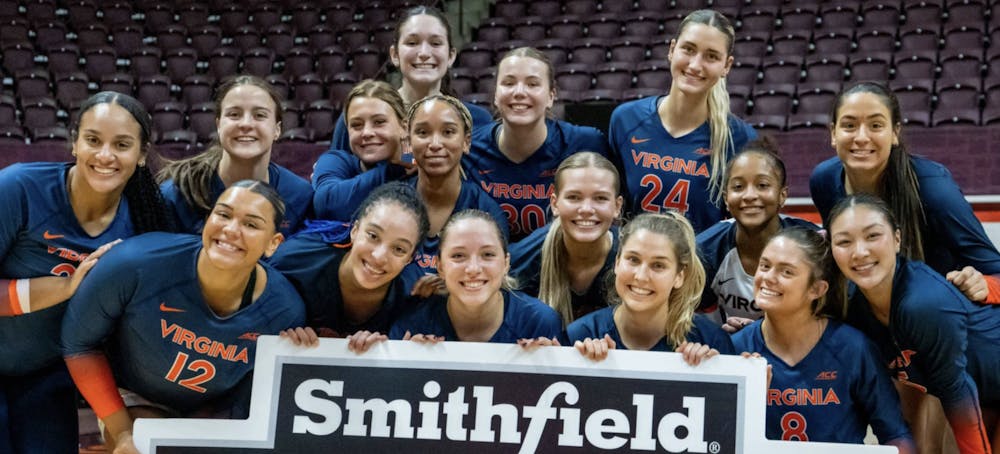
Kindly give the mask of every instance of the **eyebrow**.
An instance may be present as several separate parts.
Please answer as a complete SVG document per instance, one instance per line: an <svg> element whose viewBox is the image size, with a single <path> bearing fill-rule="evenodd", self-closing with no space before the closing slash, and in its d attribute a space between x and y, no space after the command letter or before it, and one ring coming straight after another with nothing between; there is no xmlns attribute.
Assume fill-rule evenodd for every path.
<svg viewBox="0 0 1000 454"><path fill-rule="evenodd" d="M85 129L83 132L86 134L101 136L101 131L94 129ZM117 139L124 138L136 140L138 139L135 136L128 134L119 134L113 137Z"/></svg>
<svg viewBox="0 0 1000 454"><path fill-rule="evenodd" d="M266 219L262 216L256 214L250 213L245 213L244 216L259 219L266 222ZM221 206L230 210L236 211L235 210L232 206L223 202L217 202L216 206L217 205Z"/></svg>

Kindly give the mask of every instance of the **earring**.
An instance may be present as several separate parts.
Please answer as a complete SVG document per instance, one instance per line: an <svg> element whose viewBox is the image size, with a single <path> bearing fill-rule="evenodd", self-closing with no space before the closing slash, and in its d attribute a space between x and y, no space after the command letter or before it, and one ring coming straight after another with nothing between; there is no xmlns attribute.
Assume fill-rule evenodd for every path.
<svg viewBox="0 0 1000 454"><path fill-rule="evenodd" d="M139 167L145 167L146 163L144 160L143 161L139 161L138 164Z"/></svg>
<svg viewBox="0 0 1000 454"><path fill-rule="evenodd" d="M77 153L74 149L73 151L72 149L71 154L73 157L77 157Z"/></svg>

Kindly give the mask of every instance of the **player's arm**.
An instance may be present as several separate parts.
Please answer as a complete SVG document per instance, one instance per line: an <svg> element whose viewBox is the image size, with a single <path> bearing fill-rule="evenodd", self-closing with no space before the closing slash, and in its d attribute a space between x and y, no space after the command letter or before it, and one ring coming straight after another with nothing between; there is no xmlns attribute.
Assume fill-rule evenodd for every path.
<svg viewBox="0 0 1000 454"><path fill-rule="evenodd" d="M102 246L88 256L78 265L71 276L44 276L40 277L8 280L0 280L0 317L8 317L21 315L42 310L66 301L73 295L83 279L98 261L101 256L121 240L116 240Z"/></svg>
<svg viewBox="0 0 1000 454"><path fill-rule="evenodd" d="M929 295L919 302L914 301L901 318L901 334L910 340L922 358L917 366L927 378L929 391L940 399L945 414L956 440L961 454L975 454L988 453L990 444L980 406L976 384L966 370L967 359L964 348L976 348L968 345L965 313L959 303L944 296Z"/></svg>
<svg viewBox="0 0 1000 454"><path fill-rule="evenodd" d="M321 219L340 220L348 220L355 209L369 192L387 181L400 178L405 174L405 169L399 166L382 163L372 169L356 174L356 157L344 151L329 151L319 157L315 166L312 181L314 190L313 205L316 216Z"/></svg>
<svg viewBox="0 0 1000 454"><path fill-rule="evenodd" d="M855 401L860 402L864 410L863 414L869 415L868 422L877 438L882 444L896 446L901 454L916 454L916 447L911 433L901 413L899 398L888 371L882 363L873 343L865 338L858 356L857 378L851 385Z"/></svg>
<svg viewBox="0 0 1000 454"><path fill-rule="evenodd" d="M70 373L76 385L95 411L108 427L110 434L114 437L131 430L131 419L118 392L109 362L102 349L102 345L113 330L125 310L126 305L133 297L140 272L135 269L135 264L128 260L123 260L128 253L126 244L105 257L100 266L93 269L70 300L63 320L62 331L63 354Z"/></svg>

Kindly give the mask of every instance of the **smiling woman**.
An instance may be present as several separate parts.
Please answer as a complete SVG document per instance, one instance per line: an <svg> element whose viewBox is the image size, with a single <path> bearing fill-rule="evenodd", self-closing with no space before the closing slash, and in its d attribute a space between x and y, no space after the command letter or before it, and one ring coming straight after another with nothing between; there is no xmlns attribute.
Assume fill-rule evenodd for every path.
<svg viewBox="0 0 1000 454"><path fill-rule="evenodd" d="M59 361L60 328L67 301L104 253L120 240L145 232L173 229L171 219L146 163L156 157L149 140L151 119L141 104L130 96L112 92L99 92L81 103L72 144L73 163L17 163L0 170L0 248L0 320L0 394L0 452L40 452L63 453L76 452L78 440L75 390L63 362Z"/></svg>
<svg viewBox="0 0 1000 454"><path fill-rule="evenodd" d="M409 306L410 290L422 273L412 261L428 231L429 225L426 209L414 190L404 183L392 182L381 186L370 193L357 209L353 222L321 221L310 223L307 228L284 244L270 261L292 281L307 304L307 325L324 337L344 337L359 331L387 332L391 323Z"/></svg>
<svg viewBox="0 0 1000 454"><path fill-rule="evenodd" d="M497 78L493 105L500 118L488 127L478 127L473 132L471 153L462 160L468 177L482 185L500 205L506 216L512 241L520 240L546 224L546 214L556 169L565 158L580 151L591 151L606 157L608 148L603 134L595 128L578 126L548 117L557 95L554 70L547 56L535 48L523 47L509 51L501 60L497 67Z"/></svg>
<svg viewBox="0 0 1000 454"><path fill-rule="evenodd" d="M777 144L768 135L750 143L728 163L725 174L724 201L732 219L721 221L698 235L696 239L700 258L706 272L706 284L698 310L710 314L728 333L738 331L751 322L762 317L763 313L754 301L753 278L761 252L771 237L783 228L798 226L817 230L817 225L805 220L779 214L787 198L787 187L785 166L778 154Z"/></svg>
<svg viewBox="0 0 1000 454"><path fill-rule="evenodd" d="M274 189L261 182L246 180L235 183L223 193L208 217L202 235L152 233L132 238L113 248L90 273L70 302L62 328L64 357L73 379L106 427L106 438L110 452L130 452L132 419L136 417L182 417L191 415L245 418L250 394L235 392L244 388L253 366L256 335L273 334L304 323L304 305L292 285L278 272L258 260L273 253L283 238L277 230L285 207Z"/></svg>
<svg viewBox="0 0 1000 454"><path fill-rule="evenodd" d="M667 95L650 97L622 104L612 114L609 129L609 139L615 158L623 170L627 209L628 213L657 212L673 209L682 212L691 222L697 234L725 217L722 205L723 169L731 157L757 135L752 127L730 113L725 77L733 63L734 29L727 18L714 10L699 10L691 13L681 23L676 36L670 42L668 57L672 79Z"/></svg>
<svg viewBox="0 0 1000 454"><path fill-rule="evenodd" d="M388 50L390 61L400 72L403 81L398 91L403 103L407 106L427 96L439 94L452 94L448 87L448 71L456 58L449 21L442 11L432 6L417 6L400 12L395 28L393 44ZM328 153L351 150L349 140L349 125L346 121L346 114L337 120ZM462 102L471 113L473 125L478 126L492 122L492 117L486 109L470 103Z"/></svg>
<svg viewBox="0 0 1000 454"><path fill-rule="evenodd" d="M562 328L560 318L553 310L537 299L510 289L507 273L510 267L510 257L507 243L496 220L486 213L478 210L465 210L452 215L442 230L438 266L438 270L448 290L448 296L434 295L416 309L393 324L388 336L393 339L464 341L503 343L513 343L525 339L554 338Z"/></svg>
<svg viewBox="0 0 1000 454"><path fill-rule="evenodd" d="M236 181L251 179L265 182L276 189L288 206L287 216L279 231L287 236L298 230L304 218L311 212L312 190L308 183L287 169L271 162L272 147L280 135L282 112L280 96L266 81L251 75L240 75L229 79L218 87L216 97L217 138L204 152L189 158L169 163L158 175L163 193L178 219L182 230L191 233L201 232L207 214L225 188Z"/></svg>

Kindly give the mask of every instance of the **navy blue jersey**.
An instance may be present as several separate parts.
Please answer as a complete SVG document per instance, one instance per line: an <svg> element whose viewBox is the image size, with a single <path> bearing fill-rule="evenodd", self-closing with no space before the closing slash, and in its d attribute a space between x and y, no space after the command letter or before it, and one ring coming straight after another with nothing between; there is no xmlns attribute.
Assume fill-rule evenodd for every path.
<svg viewBox="0 0 1000 454"><path fill-rule="evenodd" d="M742 265L736 245L736 234L738 226L734 219L727 219L716 224L696 236L698 254L706 273L706 284L702 294L700 310L718 315L720 322L731 316L755 319L763 318L763 313L754 302L753 275L746 273ZM802 227L818 230L818 226L806 220L779 214L781 228Z"/></svg>
<svg viewBox="0 0 1000 454"><path fill-rule="evenodd" d="M341 112L335 124L335 128L332 136L331 145L328 152L343 152L351 154L348 130L343 112ZM472 124L474 129L490 124L493 120L493 116L488 110L475 104L463 100L462 103L470 112L472 119Z"/></svg>
<svg viewBox="0 0 1000 454"><path fill-rule="evenodd" d="M609 128L609 141L616 161L620 165L626 197L626 211L634 215L645 211L659 212L665 209L675 209L685 214L697 234L726 217L724 207L713 203L709 183L711 175L711 134L709 121L682 137L675 138L666 131L657 112L657 106L664 97L648 97L622 104L612 112ZM733 141L725 154L727 161L749 141L756 139L757 133L751 126L731 114L728 121Z"/></svg>
<svg viewBox="0 0 1000 454"><path fill-rule="evenodd" d="M789 365L769 350L764 341L760 320L732 335L736 351L760 353L772 368L773 375L768 389L766 435L768 439L863 444L868 424L883 445L892 440L913 438L901 415L899 399L889 374L878 355L876 348L861 332L838 321L831 319L816 345L802 360L793 366Z"/></svg>
<svg viewBox="0 0 1000 454"><path fill-rule="evenodd" d="M380 163L367 171L363 170L361 160L351 153L340 150L329 150L319 157L313 169L312 184L314 190L313 205L315 215L318 219L335 220L352 220L354 212L371 190L385 182L400 179L406 174L403 167L384 162Z"/></svg>
<svg viewBox="0 0 1000 454"><path fill-rule="evenodd" d="M206 403L224 397L252 371L257 335L277 334L282 330L303 325L305 316L304 305L292 285L279 273L267 265L263 265L267 278L266 288L254 302L232 314L220 318L203 299L196 266L203 242L199 236L156 232L134 237L112 248L88 274L69 303L62 328L64 353L67 357L94 352L105 348L118 385L157 403L185 412L203 407Z"/></svg>
<svg viewBox="0 0 1000 454"><path fill-rule="evenodd" d="M546 216L553 188L555 172L559 164L569 155L582 151L592 151L604 156L608 155L607 141L601 132L595 128L575 125L562 121L546 119L547 137L542 146L523 162L515 163L500 151L496 140L502 123L496 122L488 127L477 128L473 133L470 153L462 158L467 177L479 183L500 205L507 217L512 240L517 241L546 224Z"/></svg>
<svg viewBox="0 0 1000 454"><path fill-rule="evenodd" d="M91 236L83 230L73 212L67 191L68 172L73 163L17 163L0 170L0 242L0 279L17 279L47 276L70 276L87 256L101 246L112 241L133 236L135 231L132 223L126 198L121 198L115 217L104 231L96 236ZM61 361L59 335L65 304L60 304L46 309L14 317L0 317L0 375L23 375Z"/></svg>
<svg viewBox="0 0 1000 454"><path fill-rule="evenodd" d="M932 268L942 274L968 266L972 266L982 273L991 275L1000 274L1000 254L986 233L947 168L939 163L920 157L913 157L911 161L917 176L920 197L927 226L922 230L924 262ZM832 207L846 196L843 165L837 156L818 164L810 177L810 194L826 225Z"/></svg>
<svg viewBox="0 0 1000 454"><path fill-rule="evenodd" d="M516 291L501 290L504 301L503 322L488 342L495 343L515 343L520 339L531 339L541 337L552 338L558 335L562 327L561 319L555 311L537 299ZM459 341L447 310L447 297L435 295L425 301L415 310L403 316L393 324L389 334L389 339L402 339L407 331L413 334L427 334L444 337L448 341Z"/></svg>
<svg viewBox="0 0 1000 454"><path fill-rule="evenodd" d="M576 320L568 326L559 339L563 345L572 346L577 340L581 341L587 338L596 339L602 338L607 334L615 341L617 349L627 350L628 348L622 340L617 326L614 320L614 312L620 306L616 305L598 310ZM729 335L722 330L716 323L702 314L695 314L692 326L686 337L687 342L701 343L717 350L722 354L732 354L736 353ZM665 336L648 351L674 352L677 348Z"/></svg>
<svg viewBox="0 0 1000 454"><path fill-rule="evenodd" d="M299 230L303 221L311 215L313 193L309 183L289 170L274 163L270 163L268 167L269 184L278 192L285 204L285 216L279 231L287 237ZM203 215L197 214L177 188L172 180L168 180L161 184L161 190L167 205L175 215L178 222L178 228L183 232L200 234L204 225L207 214ZM225 191L226 187L216 171L213 175L210 190L213 203Z"/></svg>
<svg viewBox="0 0 1000 454"><path fill-rule="evenodd" d="M942 276L923 263L898 257L893 282L888 326L882 325L873 313L864 295L854 287L850 301L848 321L867 335L879 346L882 360L899 380L938 397L961 445L968 434L956 431L956 421L982 425L979 405L1000 408L1000 308L974 304Z"/></svg>
<svg viewBox="0 0 1000 454"><path fill-rule="evenodd" d="M345 316L343 298L340 286L339 273L341 262L350 249L349 239L345 234L343 243L327 241L320 233L304 232L294 236L280 246L268 261L292 282L305 302L307 311L307 324L326 337L343 337L361 330L388 332L392 322L409 306L413 305L410 294L413 284L424 274L412 263L404 268L401 274L392 281L380 308L367 320L359 322L351 321Z"/></svg>
<svg viewBox="0 0 1000 454"><path fill-rule="evenodd" d="M497 203L476 184L468 180L463 180L459 196L456 202L452 214L467 209L478 209L491 215L505 237L509 237L506 219L503 212ZM414 261L425 273L437 273L437 266L440 243L440 237L436 235L424 239ZM417 177L412 177L405 182L416 189L417 183Z"/></svg>
<svg viewBox="0 0 1000 454"><path fill-rule="evenodd" d="M540 289L540 280L542 257L542 246L552 224L548 224L533 232L527 237L515 243L510 245L511 267L509 274L517 280L519 290L529 295L538 297ZM607 294L605 286L606 277L613 272L619 244L618 226L612 226L609 230L612 236L612 246L601 269L594 278L590 286L584 293L580 294L570 291L571 300L574 316L574 320L596 310L607 306Z"/></svg>

